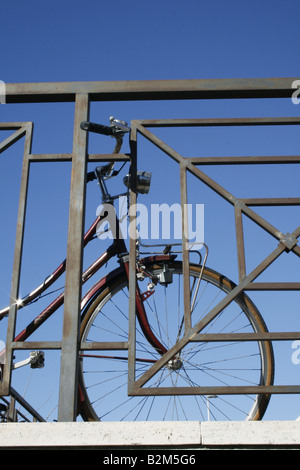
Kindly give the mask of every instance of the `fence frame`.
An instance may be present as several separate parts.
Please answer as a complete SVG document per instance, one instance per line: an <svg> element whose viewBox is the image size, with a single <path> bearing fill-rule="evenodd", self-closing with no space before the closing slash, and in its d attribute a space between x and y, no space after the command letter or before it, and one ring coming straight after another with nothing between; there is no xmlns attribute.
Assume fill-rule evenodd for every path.
<svg viewBox="0 0 300 470"><path fill-rule="evenodd" d="M78 337L80 309L85 191L86 166L88 162L115 159L114 154L88 155L86 133L80 129L80 122L89 119L90 102L104 101L171 100L269 98L291 98L296 78L256 78L252 79L216 79L97 82L27 83L6 84L5 106L15 103L51 103L71 102L75 103L73 149L71 154L31 154L33 124L29 122L19 123L0 123L0 130L14 130L13 134L0 144L0 153L25 136L19 205L6 342L6 362L4 375L0 384L0 397L10 395L13 351L19 349L61 349L61 367L59 405L59 421L76 421L78 352L80 348ZM66 283L62 341L30 342L16 343L14 339L17 310L16 301L18 297L28 186L29 166L32 161L72 161L72 173L69 212L69 222L67 248ZM265 157L235 157L190 158L186 160L150 132L148 128L165 126L256 125L289 125L300 124L300 118L255 118L239 120L188 120L132 121L131 140L131 155L133 176L136 169L137 153L137 133L141 134L177 161L180 166L181 200L183 204L187 197L186 172L191 172L235 207L239 276L239 283L233 294L225 302L230 302L234 296L243 290L276 288L299 290L299 283L268 285L252 281L285 250L300 256L300 248L297 244L300 233L299 227L291 234L284 234L256 214L251 207L259 205L300 204L300 199L277 200L273 199L238 199L219 186L196 167L200 164L300 163L300 156ZM129 394L187 393L187 390L149 390L144 386L156 369L163 366L175 351L176 346L169 352L141 378L136 381L134 372L135 360L134 340L135 336L135 240L130 239L130 286L129 305L130 309L129 336ZM279 245L257 268L247 275L245 269L245 258L242 219L244 213L279 241ZM189 297L186 291L185 300L185 319L188 338L194 341L203 341L199 326L192 328L189 313ZM254 388L254 393L300 393L300 386ZM291 332L286 334L270 333L259 339L300 339L300 332ZM185 283L188 272L188 255L183 237L183 256ZM196 393L218 393L222 392L200 388ZM136 195L131 189L131 205L135 205ZM131 224L135 219L135 213L131 214ZM187 222L184 216L183 230ZM223 393L233 393L224 389ZM215 309L210 315L217 314ZM214 336L211 340L220 340ZM239 339L246 339L241 334Z"/></svg>

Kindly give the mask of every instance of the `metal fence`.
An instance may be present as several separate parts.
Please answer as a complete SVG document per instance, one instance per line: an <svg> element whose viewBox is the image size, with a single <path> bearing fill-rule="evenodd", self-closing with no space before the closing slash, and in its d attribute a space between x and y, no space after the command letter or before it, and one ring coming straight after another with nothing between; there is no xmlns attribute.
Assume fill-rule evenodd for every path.
<svg viewBox="0 0 300 470"><path fill-rule="evenodd" d="M274 78L270 79L178 80L113 82L91 82L6 84L6 106L15 103L51 103L75 102L73 149L72 154L35 154L31 153L32 135L32 122L0 123L0 130L14 130L13 134L0 144L0 153L25 136L25 141L14 259L6 342L6 362L0 388L0 396L17 395L10 386L14 351L20 349L61 349L61 361L59 407L59 421L75 421L76 415L78 352L85 346L78 343L83 253L83 230L85 211L86 168L88 162L115 159L115 154L89 155L87 149L87 135L80 127L80 123L89 119L90 102L103 101L170 100L268 98L291 98L293 78ZM72 165L65 288L62 341L34 341L14 342L17 308L15 301L18 297L28 185L29 168L32 161L46 162L53 161L70 161ZM300 205L300 198L270 199L241 199L234 196L199 169L199 165L239 164L300 163L300 156L262 157L203 157L184 158L153 134L149 129L159 127L258 126L300 125L300 118L266 118L166 120L131 121L131 160L133 172L138 158L137 134L142 135L178 163L180 170L181 205L187 201L187 172L191 173L226 201L234 207L237 241L239 280L237 286L211 314L212 317L244 290L300 290L300 283L267 283L255 282L256 278L285 251L300 256L298 241L300 228L296 227L292 233L283 233L254 211L252 207L270 205ZM243 213L278 241L278 247L250 273L246 273L242 217ZM131 340L128 347L129 363L128 385L131 395L158 394L167 392L159 389L147 389L146 383L184 344L180 343L169 351L139 379L135 379L135 345ZM130 267L129 300L130 312L129 331L132 339L135 331L135 303L136 261L135 240L130 238ZM218 341L222 339L218 335L201 337L200 324L191 328L189 291L185 288L185 327L189 333L183 341ZM232 393L300 393L300 386L241 387ZM300 340L300 331L279 333L253 334L252 340ZM193 391L200 394L219 393L230 393L226 386L215 389L199 387ZM188 275L188 251L183 237L182 247L184 275ZM237 333L225 339L243 340L251 338ZM190 389L167 390L168 394L190 393ZM137 200L135 192L131 191L130 203L133 208ZM137 215L132 210L131 216L133 224ZM120 155L120 159L128 159L128 155Z"/></svg>

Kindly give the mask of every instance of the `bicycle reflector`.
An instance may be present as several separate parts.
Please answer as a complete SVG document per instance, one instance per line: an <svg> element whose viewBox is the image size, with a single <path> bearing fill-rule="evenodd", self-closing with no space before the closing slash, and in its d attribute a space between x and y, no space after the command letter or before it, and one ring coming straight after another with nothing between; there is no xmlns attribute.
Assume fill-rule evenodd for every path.
<svg viewBox="0 0 300 470"><path fill-rule="evenodd" d="M137 174L136 188L136 192L142 194L147 194L149 191L152 174L151 172L143 171L138 171ZM126 175L123 180L124 183L126 187L130 188L131 186L130 182L131 176L132 175Z"/></svg>

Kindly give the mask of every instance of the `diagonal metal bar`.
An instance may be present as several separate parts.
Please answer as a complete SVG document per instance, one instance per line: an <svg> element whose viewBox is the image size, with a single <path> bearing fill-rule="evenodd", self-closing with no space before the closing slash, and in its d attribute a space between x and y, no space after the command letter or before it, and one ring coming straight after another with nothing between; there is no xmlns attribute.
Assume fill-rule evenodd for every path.
<svg viewBox="0 0 300 470"><path fill-rule="evenodd" d="M186 159L167 144L164 142L154 134L147 129L147 128L142 125L140 121L132 121L133 124L138 132L146 138L173 159L177 162L183 164L181 165L185 165L185 161Z"/></svg>
<svg viewBox="0 0 300 470"><path fill-rule="evenodd" d="M187 169L196 176L204 183L222 197L228 202L233 205L239 203L242 211L244 213L261 227L278 240L279 240L284 236L283 233L274 227L267 221L250 208L241 200L236 197L200 170L188 161L187 163Z"/></svg>
<svg viewBox="0 0 300 470"><path fill-rule="evenodd" d="M4 152L6 150L12 145L19 140L26 134L27 128L26 126L22 127L16 131L11 135L5 139L5 140L0 143L0 153ZM1 130L1 125L0 128Z"/></svg>

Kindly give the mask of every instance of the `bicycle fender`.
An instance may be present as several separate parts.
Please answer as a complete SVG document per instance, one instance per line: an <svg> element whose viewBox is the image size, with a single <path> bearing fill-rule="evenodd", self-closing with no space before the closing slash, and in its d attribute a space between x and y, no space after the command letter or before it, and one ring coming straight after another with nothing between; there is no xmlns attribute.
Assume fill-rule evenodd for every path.
<svg viewBox="0 0 300 470"><path fill-rule="evenodd" d="M145 258L141 258L139 259L140 263L147 264L148 264L161 261L173 261L176 259L177 255L170 255L166 254L168 255L159 255L149 256Z"/></svg>
<svg viewBox="0 0 300 470"><path fill-rule="evenodd" d="M122 267L117 268L106 275L93 285L90 289L84 296L81 301L81 311L83 310L90 301L98 292L101 288L110 281L116 278L125 272L124 266L120 266Z"/></svg>
<svg viewBox="0 0 300 470"><path fill-rule="evenodd" d="M118 268L117 268L106 275L102 278L93 286L91 288L84 296L81 301L81 311L83 311L86 306L91 300L103 287L106 284L112 280L123 274L127 274L126 273L124 264ZM152 264L156 262L167 261L173 261L176 257L176 255L156 255L152 256L146 257L139 260L144 265Z"/></svg>

